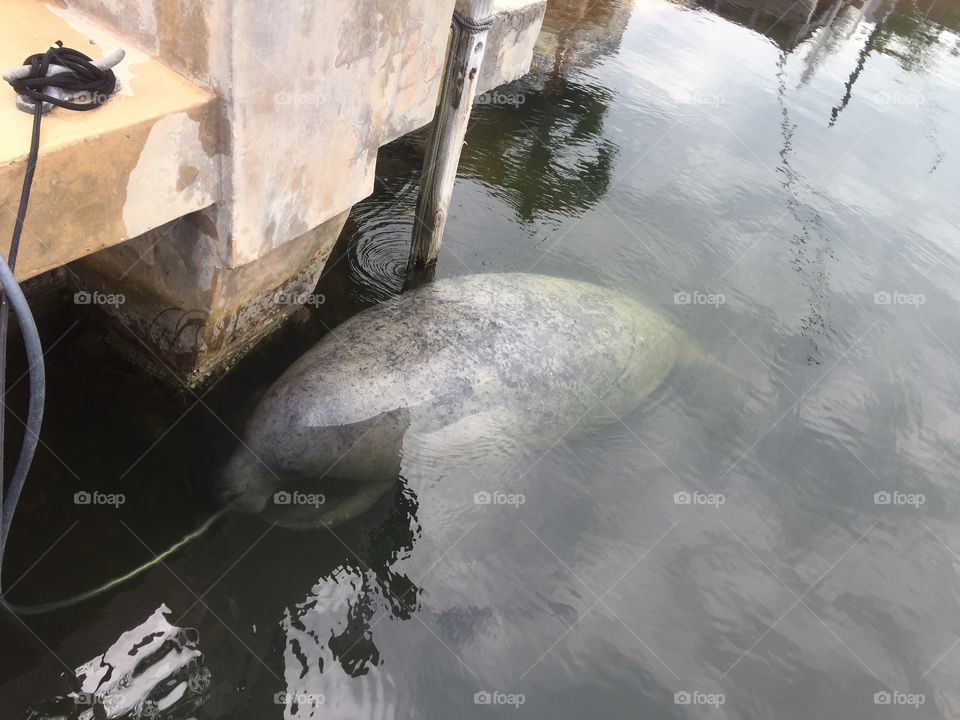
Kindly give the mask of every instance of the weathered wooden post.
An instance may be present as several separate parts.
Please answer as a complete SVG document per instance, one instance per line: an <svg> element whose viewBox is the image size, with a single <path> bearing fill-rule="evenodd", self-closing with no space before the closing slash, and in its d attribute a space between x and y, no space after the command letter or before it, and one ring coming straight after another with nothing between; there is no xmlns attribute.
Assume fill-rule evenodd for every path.
<svg viewBox="0 0 960 720"><path fill-rule="evenodd" d="M493 23L493 9L495 0L457 0L452 24L453 32L438 104L424 163L413 233L413 239L408 269L410 277L431 270L435 263L439 252L455 180L484 54L488 31ZM412 279L407 284L416 284Z"/></svg>

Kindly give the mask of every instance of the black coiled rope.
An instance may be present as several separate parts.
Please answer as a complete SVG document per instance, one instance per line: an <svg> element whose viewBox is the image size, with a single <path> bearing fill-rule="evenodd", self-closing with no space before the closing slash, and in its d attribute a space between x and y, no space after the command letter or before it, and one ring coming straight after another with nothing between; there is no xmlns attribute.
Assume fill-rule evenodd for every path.
<svg viewBox="0 0 960 720"><path fill-rule="evenodd" d="M74 49L63 47L61 41L57 41L45 52L32 55L24 60L23 65L30 67L28 75L9 82L17 94L33 100L34 108L34 119L31 142L17 215L8 256L8 265L14 271L35 170L38 159L41 121L45 103L76 111L86 111L99 107L116 88L116 77L113 71L96 66L90 57ZM3 345L0 354L0 370L5 370L5 333L8 317L8 307L3 299L0 333L0 341ZM82 94L88 98L83 102L76 102L48 94L45 90L52 87L58 88L71 96ZM68 72L59 72L47 78L51 64L67 68ZM5 399L4 373L0 371L0 398ZM2 419L0 419L0 441L2 441Z"/></svg>
<svg viewBox="0 0 960 720"><path fill-rule="evenodd" d="M26 346L30 379L30 402L24 439L8 492L0 506L0 578L2 574L3 555L15 511L39 438L45 392L45 383L42 348L34 320L21 289L13 276L39 152L41 121L45 103L71 110L84 111L99 107L116 88L116 77L112 70L99 67L88 56L57 41L45 52L29 56L22 64L29 67L28 73L9 82L18 94L33 101L33 130L18 210L7 259L0 256L0 401L0 496L3 486L3 448L5 427L7 334L10 304L14 307ZM67 69L47 77L51 65L58 65ZM48 88L60 88L64 97L49 94ZM2 586L0 580L0 603L4 604ZM83 96L82 102L75 102L77 94Z"/></svg>
<svg viewBox="0 0 960 720"><path fill-rule="evenodd" d="M116 88L116 78L113 71L96 66L90 57L74 49L63 47L61 42L57 41L45 52L32 55L24 60L23 65L30 67L29 75L10 82L17 94L28 97L36 103L41 101L70 110L83 111L94 109L103 103ZM81 103L45 93L46 88L58 88L70 96L81 96L85 98ZM47 76L51 64L67 68L67 72L60 72Z"/></svg>

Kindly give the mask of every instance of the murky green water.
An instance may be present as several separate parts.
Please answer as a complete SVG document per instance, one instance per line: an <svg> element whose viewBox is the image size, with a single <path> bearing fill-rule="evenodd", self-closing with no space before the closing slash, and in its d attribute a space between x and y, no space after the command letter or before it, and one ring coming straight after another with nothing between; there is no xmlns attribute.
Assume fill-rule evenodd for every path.
<svg viewBox="0 0 960 720"><path fill-rule="evenodd" d="M475 113L438 270L440 276L493 271L534 272L591 281L637 297L681 326L717 364L679 368L639 412L528 453L439 474L434 466L405 467L402 482L365 518L334 530L288 530L256 516L228 514L206 535L133 582L75 608L40 617L0 620L3 716L22 717L27 705L68 692L63 673L98 655L165 603L175 626L193 628L205 671L186 678L172 655L156 667L188 688L171 717L226 718L582 718L952 718L960 712L960 490L957 486L960 388L960 255L955 248L960 228L960 5L951 0L823 6L812 28L727 2L570 2L552 5L536 72ZM50 389L43 445L14 526L5 577L12 598L24 603L60 598L98 584L148 560L217 510L211 481L236 445L245 419L268 384L333 325L401 289L417 185L418 141L397 142L383 153L376 195L357 208L318 291L338 300L301 315L210 389L177 395L153 383L105 349L98 324L69 310L45 323ZM124 493L121 507L74 505L74 492ZM473 492L498 489L514 503L476 505ZM278 705L277 692L299 701Z"/></svg>

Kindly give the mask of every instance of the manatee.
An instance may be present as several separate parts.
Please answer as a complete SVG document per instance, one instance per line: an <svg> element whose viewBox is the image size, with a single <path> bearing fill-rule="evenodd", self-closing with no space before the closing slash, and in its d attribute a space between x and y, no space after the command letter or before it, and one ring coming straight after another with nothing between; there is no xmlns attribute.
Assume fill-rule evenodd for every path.
<svg viewBox="0 0 960 720"><path fill-rule="evenodd" d="M289 368L267 391L248 421L244 443L228 465L225 476L228 500L248 511L269 513L282 504L285 521L296 526L298 513L315 525L339 522L367 510L396 481L403 463L439 464L454 459L460 462L549 445L573 430L626 416L659 388L690 345L677 328L653 310L620 293L584 282L530 274L496 273L442 279L361 312L333 330ZM311 489L323 497L323 506L309 500ZM292 487L302 495L275 494Z"/></svg>

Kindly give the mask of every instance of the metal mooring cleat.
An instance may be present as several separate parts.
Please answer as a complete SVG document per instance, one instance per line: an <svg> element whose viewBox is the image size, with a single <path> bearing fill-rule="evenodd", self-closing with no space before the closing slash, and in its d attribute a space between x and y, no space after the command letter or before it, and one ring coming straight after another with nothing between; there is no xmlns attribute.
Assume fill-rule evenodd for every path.
<svg viewBox="0 0 960 720"><path fill-rule="evenodd" d="M125 50L119 49L98 60L93 60L92 64L103 70L111 69L120 63L125 56ZM44 93L62 100L82 100L91 94L87 91L68 93L57 87L45 87L41 89ZM9 83L26 78L30 73L30 65L18 65L4 72L3 79ZM34 114L34 101L28 96L17 94L16 99L16 107L23 112L30 114ZM50 63L46 77L50 77L57 74L71 72L70 68ZM54 106L48 102L43 102L42 113L47 114ZM113 93L120 89L120 81L117 80ZM105 96L101 102L107 101Z"/></svg>

